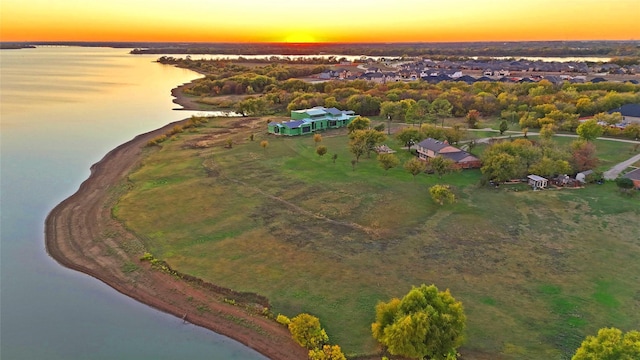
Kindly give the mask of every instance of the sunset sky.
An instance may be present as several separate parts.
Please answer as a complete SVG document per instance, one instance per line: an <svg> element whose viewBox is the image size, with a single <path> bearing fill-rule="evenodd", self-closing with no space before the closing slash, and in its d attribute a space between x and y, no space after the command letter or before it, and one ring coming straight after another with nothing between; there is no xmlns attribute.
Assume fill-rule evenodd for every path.
<svg viewBox="0 0 640 360"><path fill-rule="evenodd" d="M556 40L640 40L640 0L455 0L441 1L419 0L222 0L112 0L98 1L76 0L1 0L0 5L0 41L169 41L202 42L410 42Z"/></svg>

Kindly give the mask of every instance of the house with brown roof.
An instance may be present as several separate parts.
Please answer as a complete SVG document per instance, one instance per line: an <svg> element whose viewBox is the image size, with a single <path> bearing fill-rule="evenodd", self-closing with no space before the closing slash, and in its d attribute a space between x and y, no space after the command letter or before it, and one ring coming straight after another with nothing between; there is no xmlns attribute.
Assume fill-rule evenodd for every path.
<svg viewBox="0 0 640 360"><path fill-rule="evenodd" d="M452 160L457 168L462 169L478 168L481 167L481 160L469 153L449 144L447 141L441 141L430 138L428 138L416 144L416 148L419 158L424 161L429 161L429 159L441 156Z"/></svg>

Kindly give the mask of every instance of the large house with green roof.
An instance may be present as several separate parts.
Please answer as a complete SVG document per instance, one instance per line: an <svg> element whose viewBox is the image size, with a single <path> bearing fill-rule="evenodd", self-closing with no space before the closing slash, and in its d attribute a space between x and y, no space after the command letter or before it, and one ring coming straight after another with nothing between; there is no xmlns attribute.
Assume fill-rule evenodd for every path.
<svg viewBox="0 0 640 360"><path fill-rule="evenodd" d="M336 128L346 127L357 115L352 111L340 110L336 108L327 108L319 106L309 109L291 111L291 120L280 122L270 122L268 125L268 133L279 135L293 136L310 134L319 131Z"/></svg>

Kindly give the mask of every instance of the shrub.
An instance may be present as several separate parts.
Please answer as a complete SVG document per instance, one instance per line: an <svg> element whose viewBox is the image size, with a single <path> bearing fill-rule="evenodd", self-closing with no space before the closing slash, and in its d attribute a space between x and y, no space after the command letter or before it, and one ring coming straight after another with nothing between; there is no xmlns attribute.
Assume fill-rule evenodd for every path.
<svg viewBox="0 0 640 360"><path fill-rule="evenodd" d="M328 342L328 337L325 331L321 326L318 318L309 314L304 313L298 315L292 319L288 326L290 332L297 343L308 349L318 349Z"/></svg>
<svg viewBox="0 0 640 360"><path fill-rule="evenodd" d="M291 321L287 316L280 314L278 314L277 318L276 316L276 321L280 324L287 326L291 323Z"/></svg>

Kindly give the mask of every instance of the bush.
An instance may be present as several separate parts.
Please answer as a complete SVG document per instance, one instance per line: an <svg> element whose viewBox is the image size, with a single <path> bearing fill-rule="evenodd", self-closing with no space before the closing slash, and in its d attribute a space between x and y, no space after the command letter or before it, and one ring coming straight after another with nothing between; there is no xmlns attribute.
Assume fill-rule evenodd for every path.
<svg viewBox="0 0 640 360"><path fill-rule="evenodd" d="M287 316L280 314L277 315L276 321L280 324L288 327L288 326L291 322L291 321Z"/></svg>
<svg viewBox="0 0 640 360"><path fill-rule="evenodd" d="M295 341L302 346L308 349L318 349L328 342L328 337L325 331L321 326L318 318L309 314L303 313L294 317L288 325L290 332Z"/></svg>
<svg viewBox="0 0 640 360"><path fill-rule="evenodd" d="M167 136L165 135L160 135L147 142L147 146L154 146L159 144L163 142L167 139Z"/></svg>

